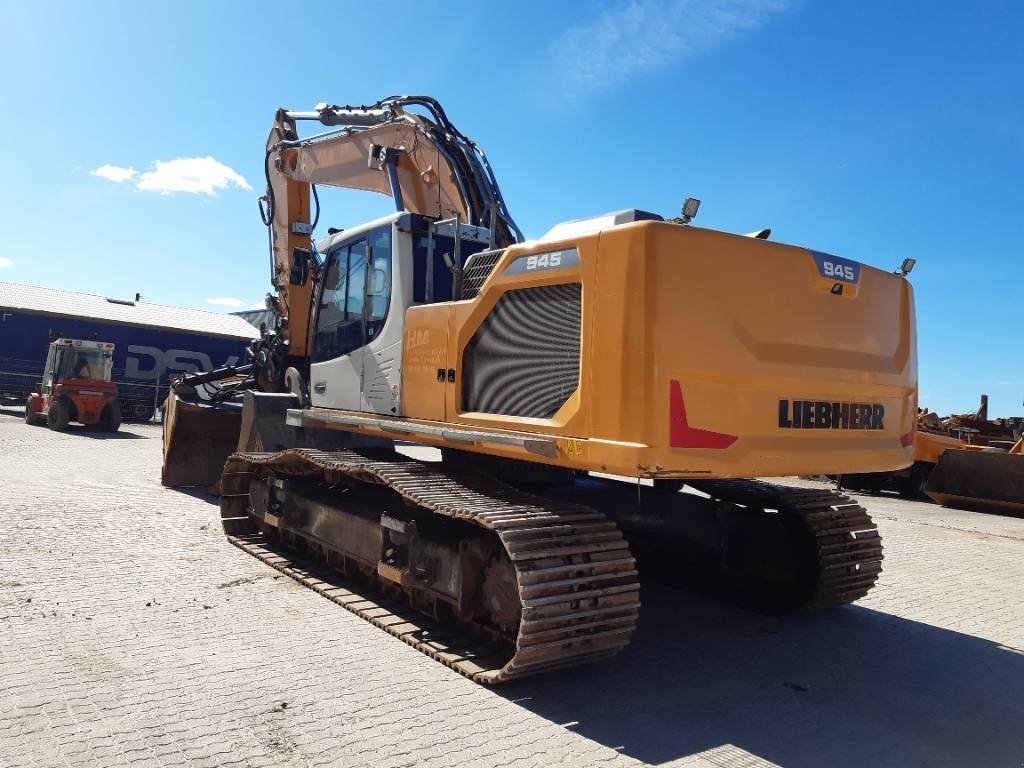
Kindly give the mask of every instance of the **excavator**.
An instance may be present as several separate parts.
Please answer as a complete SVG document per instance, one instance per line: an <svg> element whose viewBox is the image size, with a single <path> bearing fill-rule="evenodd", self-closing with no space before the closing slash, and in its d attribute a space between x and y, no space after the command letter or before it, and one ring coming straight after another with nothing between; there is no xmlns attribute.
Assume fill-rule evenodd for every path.
<svg viewBox="0 0 1024 768"><path fill-rule="evenodd" d="M882 568L882 541L866 510L838 491L780 486L753 478L892 471L913 463L917 390L914 296L906 276L812 249L692 226L700 202L689 198L676 218L632 208L557 224L540 238L527 239L515 225L483 150L454 126L435 99L403 95L365 106L318 105L312 112L278 110L266 145L261 215L269 233L275 323L253 347L247 365L181 378L165 403L163 483L216 489L229 542L477 682L491 684L606 658L627 647L639 613L639 574L676 579L753 609L773 613L815 611L855 601L871 590ZM395 211L365 224L311 238L320 216L318 184L390 196Z"/></svg>

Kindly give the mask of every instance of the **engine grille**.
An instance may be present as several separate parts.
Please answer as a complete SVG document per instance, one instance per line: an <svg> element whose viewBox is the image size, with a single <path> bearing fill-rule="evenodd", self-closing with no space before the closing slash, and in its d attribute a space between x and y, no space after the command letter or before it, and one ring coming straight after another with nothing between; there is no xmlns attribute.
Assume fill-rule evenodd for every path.
<svg viewBox="0 0 1024 768"><path fill-rule="evenodd" d="M504 294L464 350L462 364L463 374L462 409L468 411L537 418L551 418L578 387L580 363L581 287L578 283L513 290Z"/></svg>
<svg viewBox="0 0 1024 768"><path fill-rule="evenodd" d="M503 250L482 251L475 254L468 259L464 268L462 282L462 290L461 299L471 299L475 297L505 251Z"/></svg>

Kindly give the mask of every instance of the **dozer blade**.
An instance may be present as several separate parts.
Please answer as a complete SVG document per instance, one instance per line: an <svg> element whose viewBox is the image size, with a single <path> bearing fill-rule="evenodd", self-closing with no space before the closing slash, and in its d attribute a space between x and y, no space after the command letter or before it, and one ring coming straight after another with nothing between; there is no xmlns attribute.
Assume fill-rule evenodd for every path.
<svg viewBox="0 0 1024 768"><path fill-rule="evenodd" d="M1007 511L1024 514L1024 455L994 451L947 450L942 455L925 488L925 493L938 503L948 506L985 511Z"/></svg>
<svg viewBox="0 0 1024 768"><path fill-rule="evenodd" d="M215 403L184 398L171 390L165 402L163 436L163 462L160 482L167 487L199 487L217 493L224 464L228 456L236 450L242 421L242 404L233 402Z"/></svg>

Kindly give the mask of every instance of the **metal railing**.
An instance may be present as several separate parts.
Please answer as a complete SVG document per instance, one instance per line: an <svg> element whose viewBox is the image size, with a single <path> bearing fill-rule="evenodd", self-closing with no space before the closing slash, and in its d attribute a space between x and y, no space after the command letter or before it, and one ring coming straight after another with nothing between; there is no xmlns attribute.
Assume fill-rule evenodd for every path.
<svg viewBox="0 0 1024 768"><path fill-rule="evenodd" d="M112 381L118 386L123 418L127 420L159 421L161 416L160 407L166 397L170 383L181 372L165 372L148 381L127 378L125 368L114 368L112 372ZM30 360L8 357L0 357L0 402L11 404L23 404L31 392L40 389L45 362L37 360Z"/></svg>

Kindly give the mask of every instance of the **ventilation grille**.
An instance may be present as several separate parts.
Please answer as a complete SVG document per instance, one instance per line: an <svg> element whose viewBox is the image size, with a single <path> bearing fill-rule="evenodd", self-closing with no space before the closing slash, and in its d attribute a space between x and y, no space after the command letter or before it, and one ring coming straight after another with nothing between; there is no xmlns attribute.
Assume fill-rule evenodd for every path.
<svg viewBox="0 0 1024 768"><path fill-rule="evenodd" d="M474 335L463 354L462 409L467 411L536 418L551 418L579 386L581 309L581 284L574 283L515 290L505 293Z"/></svg>
<svg viewBox="0 0 1024 768"><path fill-rule="evenodd" d="M464 268L462 283L462 299L470 299L475 298L483 284L491 273L503 254L505 250L494 250L492 251L482 251L475 254L468 259Z"/></svg>

